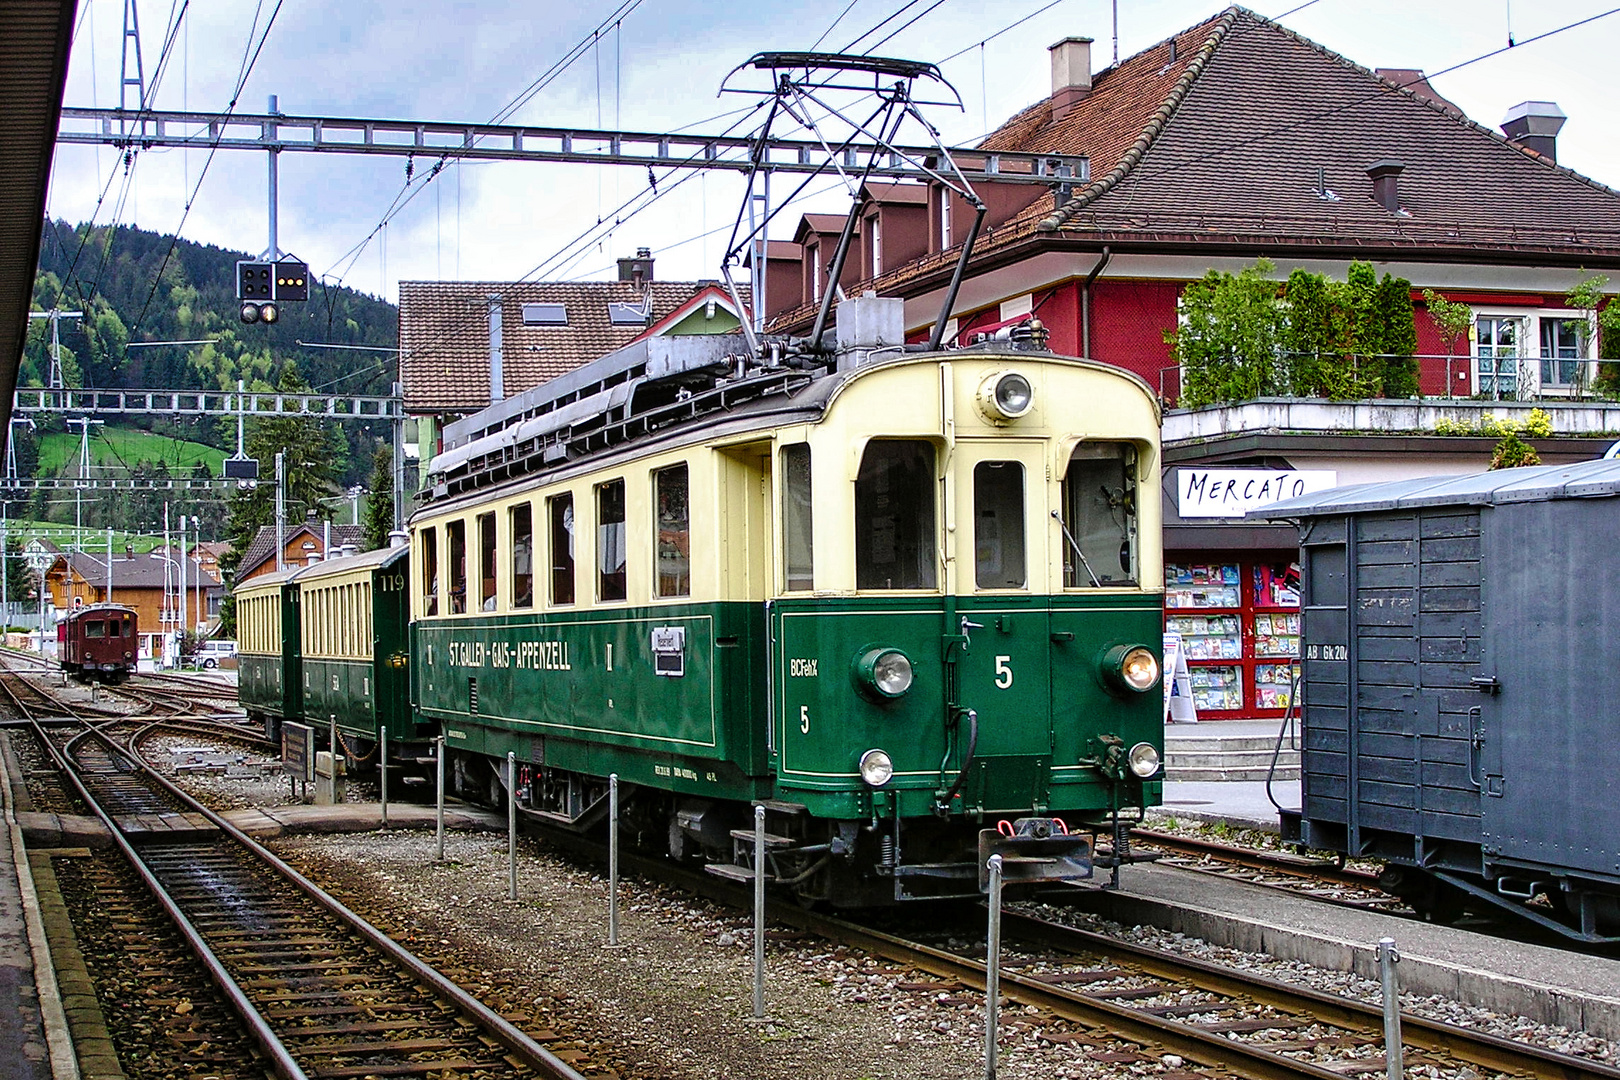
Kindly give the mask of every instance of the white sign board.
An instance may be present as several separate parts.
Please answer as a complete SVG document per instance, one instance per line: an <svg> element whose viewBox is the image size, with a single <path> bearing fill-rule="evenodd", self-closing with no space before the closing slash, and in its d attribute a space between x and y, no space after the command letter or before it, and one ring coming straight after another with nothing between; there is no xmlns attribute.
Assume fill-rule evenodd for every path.
<svg viewBox="0 0 1620 1080"><path fill-rule="evenodd" d="M1331 470L1275 470L1256 468L1202 468L1180 467L1178 471L1178 512L1182 518L1240 518L1249 511L1265 508L1284 500L1336 487L1336 472Z"/></svg>
<svg viewBox="0 0 1620 1080"><path fill-rule="evenodd" d="M1162 681L1164 692L1164 722L1197 722L1196 706L1193 699L1189 672L1181 634L1167 631L1164 635L1163 654L1164 659Z"/></svg>

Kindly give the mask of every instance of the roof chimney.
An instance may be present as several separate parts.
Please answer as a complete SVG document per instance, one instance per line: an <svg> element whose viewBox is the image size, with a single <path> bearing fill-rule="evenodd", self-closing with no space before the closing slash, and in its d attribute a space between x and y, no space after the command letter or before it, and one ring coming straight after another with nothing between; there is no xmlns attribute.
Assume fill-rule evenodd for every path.
<svg viewBox="0 0 1620 1080"><path fill-rule="evenodd" d="M1401 209L1398 187L1398 178L1405 168L1404 163L1394 159L1382 159L1367 168L1366 172L1373 184L1373 198L1388 211L1392 213L1399 213Z"/></svg>
<svg viewBox="0 0 1620 1080"><path fill-rule="evenodd" d="M500 294L488 294L489 370L489 388L491 405L505 399L503 361L502 299Z"/></svg>
<svg viewBox="0 0 1620 1080"><path fill-rule="evenodd" d="M1067 37L1049 47L1052 65L1052 121L1058 121L1068 114L1078 102L1090 93L1092 84L1090 48L1094 39L1086 37Z"/></svg>
<svg viewBox="0 0 1620 1080"><path fill-rule="evenodd" d="M1509 138L1555 162L1556 158L1556 136L1567 119L1561 109L1553 102L1527 101L1510 108L1500 127Z"/></svg>
<svg viewBox="0 0 1620 1080"><path fill-rule="evenodd" d="M638 247L635 258L618 258L618 281L623 282L631 282L639 288L653 280L653 260L650 249L646 247Z"/></svg>

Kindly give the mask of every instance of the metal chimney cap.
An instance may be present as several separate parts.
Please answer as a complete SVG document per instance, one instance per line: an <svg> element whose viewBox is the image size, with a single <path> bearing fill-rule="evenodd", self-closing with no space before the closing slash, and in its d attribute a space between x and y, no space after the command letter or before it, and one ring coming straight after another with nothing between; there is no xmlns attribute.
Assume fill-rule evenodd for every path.
<svg viewBox="0 0 1620 1080"><path fill-rule="evenodd" d="M1367 167L1366 172L1369 177L1375 181L1387 177L1398 177L1405 169L1404 162L1396 159L1386 158L1378 161Z"/></svg>
<svg viewBox="0 0 1620 1080"><path fill-rule="evenodd" d="M1556 136L1566 121L1566 115L1555 102L1541 101L1525 101L1509 109L1500 126L1505 130L1511 127L1519 134ZM1514 132L1509 132L1510 137L1514 137Z"/></svg>

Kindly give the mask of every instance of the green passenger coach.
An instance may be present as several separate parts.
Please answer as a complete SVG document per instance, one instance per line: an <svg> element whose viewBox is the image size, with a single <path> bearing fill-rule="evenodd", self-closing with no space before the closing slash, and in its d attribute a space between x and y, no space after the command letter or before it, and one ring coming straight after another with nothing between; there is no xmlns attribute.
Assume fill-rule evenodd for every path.
<svg viewBox="0 0 1620 1080"><path fill-rule="evenodd" d="M1125 858L1124 823L1160 798L1162 587L1157 399L1139 378L1112 368L1009 343L946 351L845 342L833 356L750 354L741 337L648 339L447 428L422 506L411 518L412 692L421 718L442 726L459 790L582 830L602 821L608 775L620 776L626 831L728 877L752 875L751 803L766 807L770 880L808 899L849 905L978 893L987 852L1005 855L1008 883L1088 876ZM898 302L865 296L844 306L899 323ZM1112 856L1096 856L1097 834L1113 834Z"/></svg>

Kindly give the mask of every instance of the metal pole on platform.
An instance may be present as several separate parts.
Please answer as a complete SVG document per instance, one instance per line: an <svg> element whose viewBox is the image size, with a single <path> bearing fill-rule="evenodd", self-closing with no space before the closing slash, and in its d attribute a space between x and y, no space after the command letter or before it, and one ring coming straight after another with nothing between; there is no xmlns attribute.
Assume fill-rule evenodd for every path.
<svg viewBox="0 0 1620 1080"><path fill-rule="evenodd" d="M1393 938L1385 937L1378 940L1377 955L1382 989L1387 1080L1402 1080L1404 1073L1403 1051L1401 1037L1399 997L1395 967L1400 958Z"/></svg>
<svg viewBox="0 0 1620 1080"><path fill-rule="evenodd" d="M379 727L378 765L380 784L381 816L381 825L385 830L388 826L388 770L387 733L385 727Z"/></svg>
<svg viewBox="0 0 1620 1080"><path fill-rule="evenodd" d="M517 897L517 818L515 762L515 752L509 751L507 755L507 781L509 864L509 883L508 898L515 901Z"/></svg>
<svg viewBox="0 0 1620 1080"><path fill-rule="evenodd" d="M436 861L444 862L444 810L445 788L445 736L435 736L436 783Z"/></svg>
<svg viewBox="0 0 1620 1080"><path fill-rule="evenodd" d="M764 991L765 963L764 944L765 912L765 807L755 804L754 811L754 963L753 1017L761 1020L765 1015Z"/></svg>
<svg viewBox="0 0 1620 1080"><path fill-rule="evenodd" d="M619 946L618 892L619 846L619 783L617 773L612 773L609 778L609 877L609 946Z"/></svg>
<svg viewBox="0 0 1620 1080"><path fill-rule="evenodd" d="M987 953L986 959L985 1050L985 1080L995 1080L997 1071L999 1012L999 994L1003 869L1002 855L994 854L988 858L989 883Z"/></svg>

